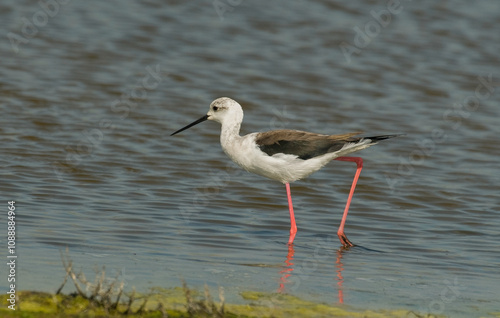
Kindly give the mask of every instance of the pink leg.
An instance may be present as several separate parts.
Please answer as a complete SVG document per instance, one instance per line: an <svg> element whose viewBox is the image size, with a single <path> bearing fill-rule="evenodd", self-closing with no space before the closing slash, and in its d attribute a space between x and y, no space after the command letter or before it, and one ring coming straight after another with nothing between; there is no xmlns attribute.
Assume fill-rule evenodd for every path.
<svg viewBox="0 0 500 318"><path fill-rule="evenodd" d="M290 186L289 183L285 183L286 188L288 201L290 216L291 225L290 232L289 240L288 244L292 244L294 240L297 230L294 214L291 196Z"/></svg>
<svg viewBox="0 0 500 318"><path fill-rule="evenodd" d="M363 162L362 158L358 157L339 157L334 160L355 162L357 165L357 169L353 181L348 198L347 202L339 228L337 233L340 240L344 247L348 247L355 246L347 238L344 232L344 228L349 208L357 182L363 166Z"/></svg>

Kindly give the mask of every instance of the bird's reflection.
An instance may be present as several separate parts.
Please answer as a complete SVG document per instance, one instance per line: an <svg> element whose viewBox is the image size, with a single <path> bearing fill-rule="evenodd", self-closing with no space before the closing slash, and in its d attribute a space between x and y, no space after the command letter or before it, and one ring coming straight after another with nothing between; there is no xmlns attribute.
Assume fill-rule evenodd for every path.
<svg viewBox="0 0 500 318"><path fill-rule="evenodd" d="M294 271L293 265L295 264L293 263L294 249L293 244L288 244L288 253L285 261L285 265L279 273L280 273L280 285L277 292L281 293L285 292L285 285L289 283L288 276L289 278L292 274L293 269Z"/></svg>
<svg viewBox="0 0 500 318"><path fill-rule="evenodd" d="M342 304L344 303L343 298L343 282L344 280L342 274L343 269L344 271L344 266L342 262L341 263L342 256L342 252L346 250L346 248L342 247L342 248L336 251L336 261L335 270L337 274L335 280L337 281L338 291L338 301L341 305Z"/></svg>
<svg viewBox="0 0 500 318"><path fill-rule="evenodd" d="M295 252L293 244L288 244L288 251L284 265L280 271L280 280L279 287L277 291L279 293L286 293L288 288L294 290L298 288L300 284L300 277L293 277L294 265L294 254ZM338 295L338 303L342 304L344 303L343 286L344 278L343 280L342 272L344 269L344 265L341 260L344 252L350 248L343 247L335 251L336 262L334 267L336 274L335 280L337 285Z"/></svg>

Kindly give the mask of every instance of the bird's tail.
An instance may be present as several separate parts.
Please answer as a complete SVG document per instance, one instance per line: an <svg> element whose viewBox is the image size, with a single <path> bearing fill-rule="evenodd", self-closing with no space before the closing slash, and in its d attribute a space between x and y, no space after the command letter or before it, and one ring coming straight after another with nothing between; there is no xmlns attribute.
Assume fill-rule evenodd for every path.
<svg viewBox="0 0 500 318"><path fill-rule="evenodd" d="M350 153L355 152L367 148L376 144L382 140L389 139L395 137L402 136L405 134L394 134L392 135L383 135L367 137L360 137L354 138L345 143L341 149L336 152L337 157L344 156Z"/></svg>

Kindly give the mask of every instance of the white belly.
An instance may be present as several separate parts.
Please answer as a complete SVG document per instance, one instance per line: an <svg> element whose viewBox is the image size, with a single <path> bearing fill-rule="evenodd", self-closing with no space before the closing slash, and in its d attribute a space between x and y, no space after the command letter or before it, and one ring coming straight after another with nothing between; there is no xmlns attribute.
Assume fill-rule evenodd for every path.
<svg viewBox="0 0 500 318"><path fill-rule="evenodd" d="M301 159L294 155L282 154L277 154L270 156L260 150L256 145L254 141L254 134L250 134L230 141L221 140L221 144L224 151L231 159L245 170L283 183L289 183L306 177L318 170L334 158L339 157L335 153L331 153L305 160Z"/></svg>

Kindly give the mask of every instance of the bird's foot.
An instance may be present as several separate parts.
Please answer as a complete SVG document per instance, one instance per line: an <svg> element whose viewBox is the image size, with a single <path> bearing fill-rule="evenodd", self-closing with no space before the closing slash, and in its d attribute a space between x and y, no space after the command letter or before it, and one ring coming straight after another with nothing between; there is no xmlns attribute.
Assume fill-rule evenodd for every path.
<svg viewBox="0 0 500 318"><path fill-rule="evenodd" d="M350 241L349 240L343 232L342 233L338 233L338 235L339 239L342 244L344 248L349 248L354 246L354 244Z"/></svg>

